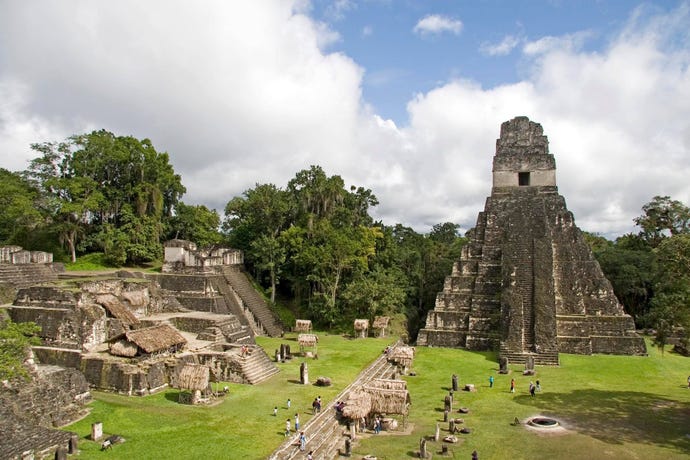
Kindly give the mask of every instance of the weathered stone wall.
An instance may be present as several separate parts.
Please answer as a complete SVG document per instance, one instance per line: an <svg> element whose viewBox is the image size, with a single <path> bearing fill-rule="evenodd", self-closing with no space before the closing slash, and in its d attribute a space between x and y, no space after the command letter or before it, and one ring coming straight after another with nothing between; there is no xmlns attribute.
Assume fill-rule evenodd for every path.
<svg viewBox="0 0 690 460"><path fill-rule="evenodd" d="M76 370L54 366L47 366L39 365L32 381L12 381L0 389L0 406L8 408L14 413L32 424L48 427L60 427L73 422L84 416L87 410L85 405L91 398L88 385L83 375Z"/></svg>

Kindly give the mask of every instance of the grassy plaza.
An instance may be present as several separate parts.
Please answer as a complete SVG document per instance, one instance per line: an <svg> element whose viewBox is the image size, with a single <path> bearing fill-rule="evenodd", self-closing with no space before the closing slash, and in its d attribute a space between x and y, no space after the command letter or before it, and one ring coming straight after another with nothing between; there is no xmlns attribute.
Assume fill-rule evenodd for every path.
<svg viewBox="0 0 690 460"><path fill-rule="evenodd" d="M353 459L372 453L380 459L416 458L420 438L433 435L438 422L442 439L449 425L443 422L443 399L450 389L452 373L458 375L460 388L469 383L476 385L477 392L456 391L453 416L462 417L472 434L458 434L459 442L449 446L448 458L469 458L476 449L481 459L593 459L606 458L687 459L690 451L690 391L687 387L690 360L668 352L663 355L650 345L648 357L561 355L560 367L538 367L536 376L522 376L522 365L511 366L511 374L499 376L496 354L441 348L418 348L413 367L414 376L405 376L412 399L410 413L398 431L377 435L365 433L354 446ZM283 440L285 419L299 412L302 425L311 418L311 403L318 394L328 403L393 340L389 339L351 339L319 333L318 360L308 359L310 382L321 376L331 377L333 385L327 388L298 384L300 357L279 365L281 373L256 386L229 384L230 394L218 403L210 406L193 407L177 403L178 390L172 389L147 397L128 397L95 391L89 417L64 428L80 434L80 458L143 459L171 458L190 459L265 459ZM515 418L522 420L538 414L557 418L566 430L555 434L543 434L512 424ZM103 422L104 433L122 435L127 440L106 453L100 451L100 444L87 440L93 422ZM285 339L256 338L269 355L282 343L290 343L294 353L299 348L293 334L288 334ZM427 448L435 458L442 458L440 442L428 441ZM542 391L531 398L528 391L529 382L540 379ZM509 393L510 378L516 378L516 393ZM457 407L470 408L469 414L457 414ZM495 380L493 388L488 388L491 374ZM278 406L278 415L273 417L273 408Z"/></svg>

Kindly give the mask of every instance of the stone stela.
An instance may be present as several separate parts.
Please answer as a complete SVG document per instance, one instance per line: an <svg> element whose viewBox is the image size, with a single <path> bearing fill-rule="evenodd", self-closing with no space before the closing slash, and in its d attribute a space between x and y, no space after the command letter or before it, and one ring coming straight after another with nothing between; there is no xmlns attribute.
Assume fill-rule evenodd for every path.
<svg viewBox="0 0 690 460"><path fill-rule="evenodd" d="M470 242L463 247L460 260L455 263L451 274L446 278L443 291L438 294L434 310L428 313L425 326L419 333L417 344L423 346L459 347L474 350L497 349L510 363L524 363L529 356L538 364L558 365L558 352L583 354L602 353L633 355L647 354L644 340L636 334L633 319L625 313L592 253L556 185L556 166L541 125L523 117L517 117L502 124L493 162L493 187L474 229L469 234Z"/></svg>

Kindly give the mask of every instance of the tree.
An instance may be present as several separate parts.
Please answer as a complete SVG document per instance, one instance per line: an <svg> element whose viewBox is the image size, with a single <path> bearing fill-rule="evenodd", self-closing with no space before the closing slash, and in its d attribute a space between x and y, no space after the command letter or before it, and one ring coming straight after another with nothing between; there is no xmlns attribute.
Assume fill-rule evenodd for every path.
<svg viewBox="0 0 690 460"><path fill-rule="evenodd" d="M649 250L638 250L621 248L617 245L602 249L594 253L605 275L611 283L617 297L625 308L626 312L632 316L638 326L644 326L647 320L646 316L649 312L651 299L654 291L655 273L654 254Z"/></svg>
<svg viewBox="0 0 690 460"><path fill-rule="evenodd" d="M101 249L116 248L118 261L122 252L126 261L132 262L153 260L161 255L160 242L166 220L172 217L173 209L185 191L180 178L169 163L168 153L158 153L148 139L138 140L130 136L117 136L104 130L69 137L65 142L33 144L32 148L42 155L31 162L27 175L42 193L44 209L60 232L60 237L69 247L74 262L79 240L83 249Z"/></svg>
<svg viewBox="0 0 690 460"><path fill-rule="evenodd" d="M263 235L252 242L251 246L256 262L257 269L268 271L270 282L270 301L275 304L275 298L276 288L278 283L282 265L285 263L286 255L286 251L277 238L273 236Z"/></svg>
<svg viewBox="0 0 690 460"><path fill-rule="evenodd" d="M8 319L2 319L0 322L0 381L12 379L18 377L28 378L28 373L23 364L25 357L30 346L40 344L40 340L37 335L41 330L39 326L32 322L24 323L15 323Z"/></svg>
<svg viewBox="0 0 690 460"><path fill-rule="evenodd" d="M43 198L41 202L43 210L50 218L50 222L58 232L61 243L66 244L71 257L71 262L76 262L76 247L78 239L85 233L91 214L97 210L103 200L103 195L99 189L98 184L92 179L75 173L71 163L70 143L43 143L32 145L32 149L43 154L32 161L27 171L27 175L42 193Z"/></svg>
<svg viewBox="0 0 690 460"><path fill-rule="evenodd" d="M205 205L188 205L180 201L175 207L174 215L168 221L167 239L175 239L179 238L195 242L200 247L210 247L221 243L223 237L219 231L220 225L220 218L216 210L209 210Z"/></svg>
<svg viewBox="0 0 690 460"><path fill-rule="evenodd" d="M395 268L388 271L381 268L377 268L367 273L358 276L344 288L342 295L344 301L349 307L348 312L352 317L373 319L378 315L390 315L404 310L406 297L405 290L401 285L404 277Z"/></svg>
<svg viewBox="0 0 690 460"><path fill-rule="evenodd" d="M291 196L291 200L296 205L293 209L293 222L298 225L305 226L310 232L318 219L330 219L340 205L344 202L346 194L344 187L344 182L340 176L328 177L321 167L312 165L309 170L300 170L293 179L288 182L287 191Z"/></svg>
<svg viewBox="0 0 690 460"><path fill-rule="evenodd" d="M323 220L312 230L313 236L307 240L302 253L297 256L300 262L311 268L306 279L314 283L314 293L316 302L311 306L316 317L321 318L331 326L339 314L336 302L344 275L350 271L366 271L368 267L368 258L374 255L376 238L380 237L381 233L379 229L360 226L355 228L334 228L327 220Z"/></svg>
<svg viewBox="0 0 690 460"><path fill-rule="evenodd" d="M679 234L663 239L655 250L657 266L657 277L655 285L655 295L652 301L651 315L657 329L657 340L664 345L670 332L675 330L684 331L683 341L687 344L690 327L690 234Z"/></svg>
<svg viewBox="0 0 690 460"><path fill-rule="evenodd" d="M18 173L11 172L5 169L0 168L0 213L0 244L24 244L27 234L43 224L43 217L37 207L39 191Z"/></svg>
<svg viewBox="0 0 690 460"><path fill-rule="evenodd" d="M665 237L686 233L690 230L690 209L679 201L673 200L668 196L655 196L651 201L643 206L643 215L634 219L634 222L641 227L640 235L653 247L657 247Z"/></svg>

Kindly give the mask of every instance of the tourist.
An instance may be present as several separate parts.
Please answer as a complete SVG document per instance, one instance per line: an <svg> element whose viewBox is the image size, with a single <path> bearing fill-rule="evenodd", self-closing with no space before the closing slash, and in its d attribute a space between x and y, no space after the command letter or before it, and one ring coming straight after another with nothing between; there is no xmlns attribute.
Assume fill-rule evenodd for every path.
<svg viewBox="0 0 690 460"><path fill-rule="evenodd" d="M689 375L687 381L688 379L688 389L690 389L690 377Z"/></svg>
<svg viewBox="0 0 690 460"><path fill-rule="evenodd" d="M541 392L541 388L540 381L538 380L536 380L536 390L537 392Z"/></svg>
<svg viewBox="0 0 690 460"><path fill-rule="evenodd" d="M285 428L286 426L285 435L286 437L290 435L291 429L291 421L288 417L286 420Z"/></svg>
<svg viewBox="0 0 690 460"><path fill-rule="evenodd" d="M305 451L306 445L306 437L303 431L301 432L300 433L299 439L300 449L301 451Z"/></svg>
<svg viewBox="0 0 690 460"><path fill-rule="evenodd" d="M297 412L294 417L295 417L295 431L298 431L299 429L299 416Z"/></svg>
<svg viewBox="0 0 690 460"><path fill-rule="evenodd" d="M313 414L316 415L317 413L318 400L315 398L312 404Z"/></svg>
<svg viewBox="0 0 690 460"><path fill-rule="evenodd" d="M535 390L536 388L534 384L530 380L529 387L529 392L531 397L534 397L535 395Z"/></svg>
<svg viewBox="0 0 690 460"><path fill-rule="evenodd" d="M289 397L287 400L287 408L290 409L291 405L291 400Z"/></svg>
<svg viewBox="0 0 690 460"><path fill-rule="evenodd" d="M276 405L273 410L273 416L277 416L278 409Z"/></svg>
<svg viewBox="0 0 690 460"><path fill-rule="evenodd" d="M510 383L510 392L513 393L515 392L515 379L513 378Z"/></svg>
<svg viewBox="0 0 690 460"><path fill-rule="evenodd" d="M309 451L307 455L306 460L313 460L313 451Z"/></svg>
<svg viewBox="0 0 690 460"><path fill-rule="evenodd" d="M474 450L471 455L472 455L472 460L479 460L478 454L476 450Z"/></svg>
<svg viewBox="0 0 690 460"><path fill-rule="evenodd" d="M494 381L494 377L492 376L490 376L489 379L489 387L492 388L493 386Z"/></svg>

